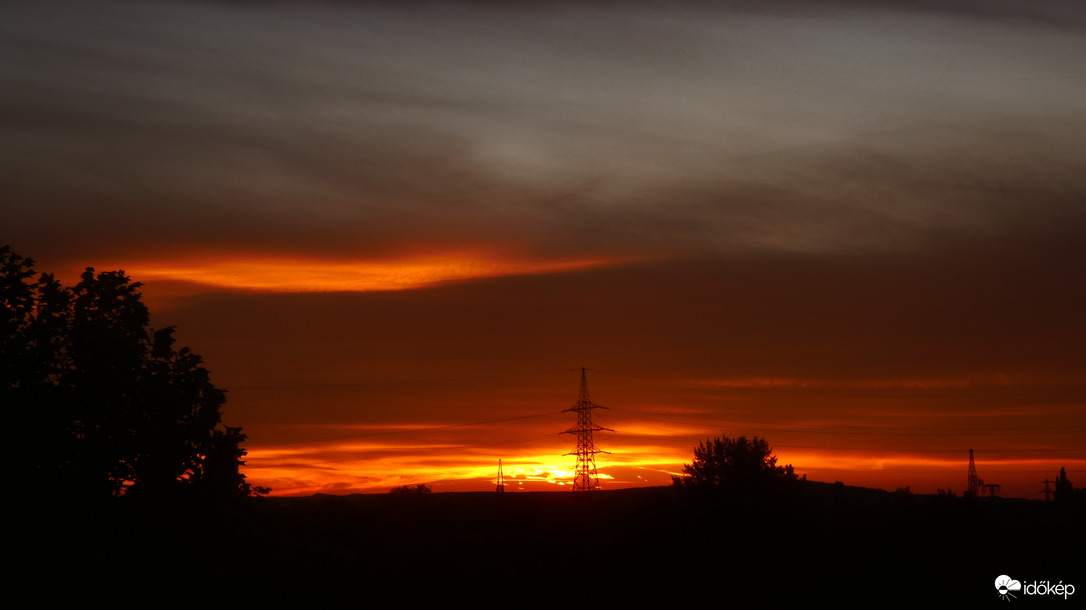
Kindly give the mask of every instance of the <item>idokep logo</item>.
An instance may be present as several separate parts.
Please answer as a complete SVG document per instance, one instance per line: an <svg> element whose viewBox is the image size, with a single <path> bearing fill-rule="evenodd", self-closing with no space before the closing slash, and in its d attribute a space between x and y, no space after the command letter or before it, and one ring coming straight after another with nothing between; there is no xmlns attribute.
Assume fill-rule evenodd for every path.
<svg viewBox="0 0 1086 610"><path fill-rule="evenodd" d="M1007 601L1016 597L1012 592L1021 590L1021 582L1012 579L1006 575L1001 575L995 579L995 586L1000 597L1001 598Z"/></svg>
<svg viewBox="0 0 1086 610"><path fill-rule="evenodd" d="M1021 582L1013 579L1006 575L1001 575L995 579L995 587L1000 598L1009 601L1016 597L1013 592L1020 592L1028 596L1044 596L1053 595L1065 599L1074 594L1075 588L1073 584L1060 582L1053 584L1048 581L1034 581L1023 586Z"/></svg>

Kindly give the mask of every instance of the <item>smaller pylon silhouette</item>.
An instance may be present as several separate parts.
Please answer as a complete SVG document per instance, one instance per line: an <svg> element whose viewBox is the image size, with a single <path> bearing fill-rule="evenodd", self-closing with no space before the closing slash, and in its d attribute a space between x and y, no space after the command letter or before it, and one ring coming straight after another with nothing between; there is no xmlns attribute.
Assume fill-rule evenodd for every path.
<svg viewBox="0 0 1086 610"><path fill-rule="evenodd" d="M1043 482L1045 486L1043 490L1038 493L1044 494L1044 500L1047 502L1051 501L1052 495L1054 490L1050 488L1050 484L1054 483L1052 481L1046 478Z"/></svg>
<svg viewBox="0 0 1086 610"><path fill-rule="evenodd" d="M498 470L498 476L497 481L496 490L498 494L504 493L504 479L502 465L502 461L503 460L499 459Z"/></svg>

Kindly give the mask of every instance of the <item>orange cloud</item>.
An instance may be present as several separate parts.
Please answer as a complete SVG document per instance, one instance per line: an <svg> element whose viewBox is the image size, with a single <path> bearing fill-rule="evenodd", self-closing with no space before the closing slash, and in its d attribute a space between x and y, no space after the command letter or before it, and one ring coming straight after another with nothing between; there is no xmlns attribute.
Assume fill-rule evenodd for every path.
<svg viewBox="0 0 1086 610"><path fill-rule="evenodd" d="M562 260L533 260L504 257L492 253L459 252L437 255L411 256L378 260L333 260L317 258L285 258L265 257L217 258L136 263L124 266L129 276L142 281L174 281L219 288L275 292L356 292L405 290L452 282L503 276L544 274L614 265L626 261L618 258L582 258Z"/></svg>

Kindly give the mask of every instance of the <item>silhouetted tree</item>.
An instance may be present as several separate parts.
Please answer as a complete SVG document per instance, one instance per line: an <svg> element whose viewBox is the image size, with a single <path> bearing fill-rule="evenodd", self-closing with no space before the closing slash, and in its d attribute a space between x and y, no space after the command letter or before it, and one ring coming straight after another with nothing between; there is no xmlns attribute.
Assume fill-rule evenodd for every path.
<svg viewBox="0 0 1086 610"><path fill-rule="evenodd" d="M756 437L750 440L743 436L732 438L725 436L708 439L694 449L694 462L683 466L684 476L673 476L673 485L682 487L756 484L779 481L793 481L798 479L791 465L776 466L777 459L767 441Z"/></svg>
<svg viewBox="0 0 1086 610"><path fill-rule="evenodd" d="M136 284L119 271L98 273L89 267L70 290L45 273L34 282L33 260L20 257L5 246L0 247L0 302L3 306L0 331L0 383L6 430L18 439L13 474L18 485L27 492L68 494L88 498L127 495L157 496L186 493L217 497L239 496L266 490L250 488L239 471L245 452L239 444L246 438L239 428L221 428L221 410L226 395L212 384L200 357L185 348L174 350L173 327L149 330L149 313Z"/></svg>
<svg viewBox="0 0 1086 610"><path fill-rule="evenodd" d="M432 491L431 487L425 484L421 484L415 485L417 486L405 485L396 487L390 490L390 494L396 495L413 494L430 494Z"/></svg>
<svg viewBox="0 0 1086 610"><path fill-rule="evenodd" d="M215 498L234 496L239 497L268 494L271 490L260 486L251 486L240 472L238 466L245 464L242 460L246 453L241 444L247 438L240 428L225 426L224 429L214 428L211 432L211 437L204 456L202 467L193 473L193 483L201 494Z"/></svg>
<svg viewBox="0 0 1086 610"><path fill-rule="evenodd" d="M1072 484L1066 474L1065 468L1061 467L1059 474L1055 482L1054 495L1054 501L1061 502L1071 501L1074 496L1074 489Z"/></svg>

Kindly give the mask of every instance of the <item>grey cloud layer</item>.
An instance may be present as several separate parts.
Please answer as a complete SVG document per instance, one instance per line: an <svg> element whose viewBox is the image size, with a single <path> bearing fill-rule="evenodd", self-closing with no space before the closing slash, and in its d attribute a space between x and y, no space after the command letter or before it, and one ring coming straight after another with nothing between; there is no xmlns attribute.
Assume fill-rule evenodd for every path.
<svg viewBox="0 0 1086 610"><path fill-rule="evenodd" d="M194 240L213 248L364 253L406 242L437 245L514 240L541 251L666 252L735 249L811 251L913 245L949 232L1009 231L1022 222L1080 223L1086 142L1086 41L1075 5L1044 2L1029 15L1010 15L962 3L936 11L842 3L759 11L743 5L533 4L517 8L475 3L371 4L62 3L6 3L0 18L0 183L20 250L109 253L143 242L178 248ZM86 236L88 222L104 227Z"/></svg>

